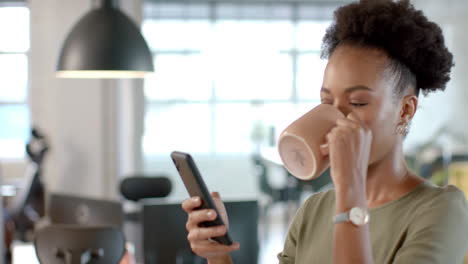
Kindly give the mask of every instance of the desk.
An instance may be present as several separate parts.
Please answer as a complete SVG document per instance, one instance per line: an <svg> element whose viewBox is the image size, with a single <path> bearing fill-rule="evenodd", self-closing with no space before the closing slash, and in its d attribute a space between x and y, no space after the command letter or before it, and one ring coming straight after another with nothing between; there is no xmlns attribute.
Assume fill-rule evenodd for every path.
<svg viewBox="0 0 468 264"><path fill-rule="evenodd" d="M12 264L26 264L24 263L33 264L40 264L38 258L37 260L35 249L33 243L29 243L17 242L16 241L12 243Z"/></svg>
<svg viewBox="0 0 468 264"><path fill-rule="evenodd" d="M37 258L34 246L34 244L30 242L26 243L16 241L12 243L12 264L41 264ZM134 249L132 244L127 243L127 247L131 254L125 254L122 260L121 259L121 264L136 264L133 255Z"/></svg>

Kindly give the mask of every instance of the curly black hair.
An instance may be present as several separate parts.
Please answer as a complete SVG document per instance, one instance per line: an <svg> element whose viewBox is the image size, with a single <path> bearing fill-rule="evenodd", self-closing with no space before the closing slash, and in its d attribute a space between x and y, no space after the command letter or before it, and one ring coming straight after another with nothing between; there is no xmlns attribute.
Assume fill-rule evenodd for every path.
<svg viewBox="0 0 468 264"><path fill-rule="evenodd" d="M415 87L417 95L421 89L425 95L432 91L445 90L446 84L450 79L450 72L453 64L453 57L445 45L442 31L439 26L426 18L422 11L416 10L409 0L402 0L395 2L391 0L363 0L340 7L335 11L333 24L329 27L323 39L322 50L322 58L329 58L336 48L342 43L380 49L386 52L391 61L391 70L397 75L397 93L400 94L409 86Z"/></svg>

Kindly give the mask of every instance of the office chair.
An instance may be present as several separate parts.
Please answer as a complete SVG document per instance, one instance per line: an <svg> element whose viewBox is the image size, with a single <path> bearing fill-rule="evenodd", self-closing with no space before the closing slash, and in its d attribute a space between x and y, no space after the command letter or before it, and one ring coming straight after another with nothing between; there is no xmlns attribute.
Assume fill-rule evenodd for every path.
<svg viewBox="0 0 468 264"><path fill-rule="evenodd" d="M90 227L71 225L51 225L41 229L36 232L34 243L36 254L41 264L118 264L124 254L125 246L125 239L121 230L114 227Z"/></svg>
<svg viewBox="0 0 468 264"><path fill-rule="evenodd" d="M109 226L122 227L124 215L122 202L110 200L96 199L72 195L57 193L49 193L48 198L48 202L46 208L46 213L52 225L68 225L91 226Z"/></svg>
<svg viewBox="0 0 468 264"><path fill-rule="evenodd" d="M168 175L162 174L144 174L137 173L128 175L119 183L120 193L126 200L142 205L141 204L151 201L160 201L169 195L172 189L172 183ZM143 237L146 230L143 229L142 222L142 215L141 206L137 206L138 209L128 210L124 213L124 225L123 227L127 236L127 241L133 243L135 250L134 254L137 263L143 263L144 254L143 249Z"/></svg>

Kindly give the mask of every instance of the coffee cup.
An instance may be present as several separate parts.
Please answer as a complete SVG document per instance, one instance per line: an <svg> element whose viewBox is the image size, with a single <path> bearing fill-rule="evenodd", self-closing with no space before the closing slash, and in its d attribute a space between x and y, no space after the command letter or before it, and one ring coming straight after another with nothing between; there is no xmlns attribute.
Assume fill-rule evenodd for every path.
<svg viewBox="0 0 468 264"><path fill-rule="evenodd" d="M344 118L344 114L334 107L327 104L320 104L299 118L287 127L280 135L278 142L278 150L283 164L292 175L302 180L311 180L321 175L329 166L329 160L328 155L324 154L323 145L327 143L326 136L336 124L337 119Z"/></svg>

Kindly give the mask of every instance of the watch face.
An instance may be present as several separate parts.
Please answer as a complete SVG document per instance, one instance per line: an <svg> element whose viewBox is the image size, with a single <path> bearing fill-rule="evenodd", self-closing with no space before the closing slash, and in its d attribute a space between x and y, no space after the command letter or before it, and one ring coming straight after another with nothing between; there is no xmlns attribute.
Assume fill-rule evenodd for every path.
<svg viewBox="0 0 468 264"><path fill-rule="evenodd" d="M369 218L367 210L364 209L359 207L355 207L353 208L352 208L349 214L350 221L356 225L363 225L367 223Z"/></svg>

